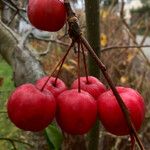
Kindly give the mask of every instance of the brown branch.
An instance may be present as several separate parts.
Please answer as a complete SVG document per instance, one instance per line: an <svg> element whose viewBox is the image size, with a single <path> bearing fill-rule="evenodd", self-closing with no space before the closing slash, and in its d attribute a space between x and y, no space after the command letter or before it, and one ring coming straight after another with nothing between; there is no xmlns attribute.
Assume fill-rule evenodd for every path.
<svg viewBox="0 0 150 150"><path fill-rule="evenodd" d="M19 143L24 144L30 147L32 147L34 146L30 144L17 139L6 138L0 137L0 140L10 141L11 142L15 142Z"/></svg>
<svg viewBox="0 0 150 150"><path fill-rule="evenodd" d="M132 46L112 46L104 48L101 49L101 52L105 52L113 49L123 49L136 48L143 48L150 47L150 45L136 45Z"/></svg>
<svg viewBox="0 0 150 150"><path fill-rule="evenodd" d="M141 90L142 90L142 89L144 82L144 81L146 77L147 70L148 69L144 70L142 75L141 76L139 80L138 78L139 81L137 85L136 89Z"/></svg>
<svg viewBox="0 0 150 150"><path fill-rule="evenodd" d="M13 15L10 20L7 24L7 26L11 26L10 25L14 20L17 14L18 14L18 9Z"/></svg>
<svg viewBox="0 0 150 150"><path fill-rule="evenodd" d="M26 12L26 10L22 8L18 8L11 0L9 0L9 2L6 0L2 0L2 2L14 11L18 13L17 14L27 22L28 22L27 18L24 16L23 16L21 12Z"/></svg>
<svg viewBox="0 0 150 150"><path fill-rule="evenodd" d="M57 43L64 46L69 46L69 43L64 42L60 40L48 38L37 37L36 35L36 37L34 36L35 39L44 41L48 42ZM31 32L31 34L32 34L32 33Z"/></svg>

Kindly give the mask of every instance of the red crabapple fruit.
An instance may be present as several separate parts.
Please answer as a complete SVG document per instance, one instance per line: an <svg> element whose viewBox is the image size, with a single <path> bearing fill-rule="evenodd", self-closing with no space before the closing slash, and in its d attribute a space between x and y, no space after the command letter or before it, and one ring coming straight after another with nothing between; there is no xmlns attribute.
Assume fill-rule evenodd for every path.
<svg viewBox="0 0 150 150"><path fill-rule="evenodd" d="M111 90L108 91L99 96L98 101L98 115L102 123L106 130L113 134L118 135L126 135L130 133L126 121L117 101L114 95ZM144 119L145 112L145 108L144 101L141 95L136 91L130 88L121 87L117 87L117 91L118 91L126 106L127 107L131 117L131 119L134 125L136 130L138 131L140 128Z"/></svg>
<svg viewBox="0 0 150 150"><path fill-rule="evenodd" d="M56 104L55 100L53 96L50 92L45 90L41 91L31 84L25 84L20 86L11 94L11 95L8 100L7 107L8 115L10 119L17 127L26 131L31 131L35 132L40 131L47 127L52 121L55 116L56 108Z"/></svg>
<svg viewBox="0 0 150 150"><path fill-rule="evenodd" d="M48 31L52 32L60 30L64 25L66 21L66 10L64 4L65 3L61 0L29 0L29 2L27 12L29 20L33 26L34 26L38 29L46 31Z"/></svg>
<svg viewBox="0 0 150 150"><path fill-rule="evenodd" d="M82 90L79 93L77 89L73 89L71 90L67 90L60 94L57 98L57 104L56 119L61 129L69 134L73 134L77 135L78 134L80 135L88 132L91 128L95 122L97 117L97 105L95 99L88 93Z"/></svg>

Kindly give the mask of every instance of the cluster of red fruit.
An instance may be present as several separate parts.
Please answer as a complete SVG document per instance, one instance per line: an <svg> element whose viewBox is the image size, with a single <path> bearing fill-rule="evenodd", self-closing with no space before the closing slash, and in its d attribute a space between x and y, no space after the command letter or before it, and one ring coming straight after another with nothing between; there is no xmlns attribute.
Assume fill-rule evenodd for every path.
<svg viewBox="0 0 150 150"><path fill-rule="evenodd" d="M125 135L130 133L121 109L118 104L114 95L111 90L107 91L105 86L96 78L91 76L85 77L80 77L80 84L81 92L78 91L78 79L74 81L69 91L66 86L62 80L57 79L57 83L55 77L50 78L46 85L45 84L48 77L46 76L38 80L35 85L31 84L25 84L19 87L13 92L8 101L7 110L8 108L8 115L11 121L18 127L24 130L31 131L38 131L42 130L48 126L52 121L55 117L58 124L62 130L70 134L83 134L88 132L91 128L97 119L97 115L107 131L116 135ZM131 116L132 121L135 126L136 130L139 130L143 121L145 112L145 108L143 99L141 95L136 91L130 88L120 87L116 87L118 91L129 111ZM44 90L43 85L45 85Z"/></svg>
<svg viewBox="0 0 150 150"><path fill-rule="evenodd" d="M8 111L8 115L11 121L18 127L24 130L36 132L42 130L48 126L56 116L56 120L61 129L66 132L70 134L83 134L88 132L92 127L96 120L98 115L100 120L106 129L111 133L118 135L125 135L130 133L128 126L121 110L112 91L110 90L107 91L105 86L95 77L90 76L88 77L80 77L80 82L76 79L73 83L69 91L63 81L54 77L48 78L49 77L44 77L38 80L35 85L31 84L25 84L19 87L13 92L8 101L7 107ZM62 28L66 20L66 12L65 7L63 1L59 0L29 0L28 9L28 16L31 23L37 28L42 30L51 31L57 31ZM145 108L143 99L141 95L136 91L130 88L116 87L118 91L129 111L131 118L136 130L139 130L143 121L145 112Z"/></svg>

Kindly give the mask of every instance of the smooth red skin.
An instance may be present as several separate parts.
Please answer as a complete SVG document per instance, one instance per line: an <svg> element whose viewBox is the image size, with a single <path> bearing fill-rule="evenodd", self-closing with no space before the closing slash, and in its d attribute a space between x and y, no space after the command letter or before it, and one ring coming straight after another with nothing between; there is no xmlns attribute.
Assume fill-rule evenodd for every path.
<svg viewBox="0 0 150 150"><path fill-rule="evenodd" d="M67 90L67 88L64 82L58 78L56 84L57 85L54 85L56 77L55 79L55 77L51 77L45 87L45 89L47 89L49 91L53 94L55 98L61 93L66 90ZM47 80L48 78L48 76L44 76L46 77L42 77L41 79L37 80L35 84L37 88L41 89Z"/></svg>
<svg viewBox="0 0 150 150"><path fill-rule="evenodd" d="M66 21L66 10L63 1L57 0L29 0L28 8L27 11L28 17L32 25L41 30L48 31L52 32L60 30L64 25Z"/></svg>
<svg viewBox="0 0 150 150"><path fill-rule="evenodd" d="M88 79L89 83L87 83L86 77L80 77L80 85L81 89L87 92L92 95L96 100L98 97L99 96L104 92L106 91L106 88L104 84L102 83L96 78L92 76L88 76ZM72 84L71 88L74 89L78 89L78 79L76 79Z"/></svg>
<svg viewBox="0 0 150 150"><path fill-rule="evenodd" d="M68 134L81 135L88 132L92 127L96 120L97 116L97 106L96 102L92 96L88 93L82 90L80 94L77 89L71 89L73 90L69 90L65 91L58 96L57 100L57 104L56 119L58 123L62 130L68 133Z"/></svg>
<svg viewBox="0 0 150 150"><path fill-rule="evenodd" d="M126 135L130 134L128 127L122 112L121 109L118 104L116 99L111 90L109 90L101 95L98 99L98 116L106 130L113 134L121 136L122 135ZM144 101L141 95L136 91L130 88L118 87L117 86L117 90L119 93L128 109L131 116L131 119L137 131L139 130L141 126L144 119L145 111L145 106Z"/></svg>
<svg viewBox="0 0 150 150"><path fill-rule="evenodd" d="M44 91L42 92L35 87L34 85L30 84L24 84L16 89L12 94L8 100L7 107L8 115L10 119L18 128L28 131L34 131L32 132L40 131L47 127L52 121L55 116L56 108L56 103L54 98L52 94L48 91Z"/></svg>

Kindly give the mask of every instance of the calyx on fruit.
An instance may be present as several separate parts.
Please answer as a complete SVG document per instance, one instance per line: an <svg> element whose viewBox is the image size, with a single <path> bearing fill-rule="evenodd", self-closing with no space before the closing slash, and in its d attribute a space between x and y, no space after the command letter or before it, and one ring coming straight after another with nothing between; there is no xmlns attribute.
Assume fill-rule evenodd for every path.
<svg viewBox="0 0 150 150"><path fill-rule="evenodd" d="M53 96L49 91L43 90L42 92L33 85L31 84L25 84L23 85L18 87L11 95L8 100L7 107L8 115L10 119L18 128L28 131L34 131L32 132L40 131L47 127L52 121L55 115L56 108L56 104L55 100Z"/></svg>
<svg viewBox="0 0 150 150"><path fill-rule="evenodd" d="M125 135L130 134L130 132L123 114L119 105L117 102L117 101L111 90L108 91L99 96L98 101L98 116L106 130L113 134L118 135ZM131 119L134 125L136 130L138 131L140 128L144 119L145 111L144 101L141 95L136 91L130 88L120 87L116 87L119 93L123 100L123 101L128 109L131 117Z"/></svg>
<svg viewBox="0 0 150 150"><path fill-rule="evenodd" d="M60 94L57 98L57 104L56 119L58 123L62 130L70 134L83 134L88 132L96 121L97 113L97 105L95 99L88 93L82 90L79 93L77 89L73 89L71 90L67 90Z"/></svg>
<svg viewBox="0 0 150 150"><path fill-rule="evenodd" d="M104 84L100 82L97 78L92 76L88 76L88 83L86 77L80 77L80 85L81 89L87 92L92 95L95 99L97 99L99 95L100 95L107 90L106 89L106 88ZM73 89L77 89L79 85L78 84L78 79L76 79L72 84L71 88Z"/></svg>
<svg viewBox="0 0 150 150"><path fill-rule="evenodd" d="M64 4L64 2L59 0L29 0L29 2L27 12L29 20L33 26L34 26L38 29L46 31L51 31L51 32L60 30L64 25L66 21L66 10Z"/></svg>
<svg viewBox="0 0 150 150"><path fill-rule="evenodd" d="M65 84L61 79L57 78L57 80L56 84L55 81L56 78L54 77L50 77L51 78L48 80L48 78L50 78L47 76L45 76L43 77L38 80L37 80L35 84L37 88L41 89L46 82L47 80L49 81L47 83L44 88L51 92L54 96L55 98L61 93L66 90L67 90L67 88Z"/></svg>

